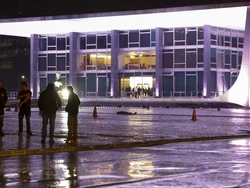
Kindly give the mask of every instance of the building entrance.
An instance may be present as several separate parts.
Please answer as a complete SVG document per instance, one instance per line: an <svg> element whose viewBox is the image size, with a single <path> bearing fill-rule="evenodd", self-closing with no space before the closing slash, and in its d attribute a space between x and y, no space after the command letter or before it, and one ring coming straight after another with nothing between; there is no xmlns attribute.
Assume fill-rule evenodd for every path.
<svg viewBox="0 0 250 188"><path fill-rule="evenodd" d="M124 97L130 97L135 96L135 93L138 93L138 96L150 96L152 95L153 87L153 81L154 81L153 77L146 77L140 76L142 77L137 77L121 78L120 80L121 96Z"/></svg>

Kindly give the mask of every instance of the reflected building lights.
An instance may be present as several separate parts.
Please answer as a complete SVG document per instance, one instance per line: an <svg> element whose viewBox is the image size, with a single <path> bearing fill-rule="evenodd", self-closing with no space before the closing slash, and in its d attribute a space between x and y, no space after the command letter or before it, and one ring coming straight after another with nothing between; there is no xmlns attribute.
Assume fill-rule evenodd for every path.
<svg viewBox="0 0 250 188"><path fill-rule="evenodd" d="M147 178L154 177L154 175L153 168L154 170L153 162L151 161L131 161L130 163L129 161L129 166L128 175L133 178Z"/></svg>

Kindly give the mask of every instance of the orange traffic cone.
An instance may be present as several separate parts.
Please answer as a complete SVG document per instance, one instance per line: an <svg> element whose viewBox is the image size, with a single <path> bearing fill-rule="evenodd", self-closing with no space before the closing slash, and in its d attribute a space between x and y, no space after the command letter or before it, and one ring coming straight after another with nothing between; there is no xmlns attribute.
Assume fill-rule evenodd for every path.
<svg viewBox="0 0 250 188"><path fill-rule="evenodd" d="M192 118L192 121L197 121L196 110L194 107Z"/></svg>
<svg viewBox="0 0 250 188"><path fill-rule="evenodd" d="M16 104L15 108L15 112L18 112L18 104Z"/></svg>
<svg viewBox="0 0 250 188"><path fill-rule="evenodd" d="M98 117L97 113L97 109L95 105L93 113L93 117L96 118Z"/></svg>

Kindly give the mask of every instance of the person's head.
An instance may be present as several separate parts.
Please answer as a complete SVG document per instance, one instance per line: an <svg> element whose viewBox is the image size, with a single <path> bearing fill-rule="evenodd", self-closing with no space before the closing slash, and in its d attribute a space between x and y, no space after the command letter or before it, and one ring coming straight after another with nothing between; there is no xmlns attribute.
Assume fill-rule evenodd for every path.
<svg viewBox="0 0 250 188"><path fill-rule="evenodd" d="M73 86L69 86L71 85L67 86L67 89L69 93L72 93L74 89L73 90Z"/></svg>
<svg viewBox="0 0 250 188"><path fill-rule="evenodd" d="M0 82L0 89L3 85L3 83L1 79Z"/></svg>
<svg viewBox="0 0 250 188"><path fill-rule="evenodd" d="M27 90L28 86L26 82L21 82L21 89L23 90Z"/></svg>
<svg viewBox="0 0 250 188"><path fill-rule="evenodd" d="M47 87L47 90L54 90L54 84L53 83L49 83Z"/></svg>

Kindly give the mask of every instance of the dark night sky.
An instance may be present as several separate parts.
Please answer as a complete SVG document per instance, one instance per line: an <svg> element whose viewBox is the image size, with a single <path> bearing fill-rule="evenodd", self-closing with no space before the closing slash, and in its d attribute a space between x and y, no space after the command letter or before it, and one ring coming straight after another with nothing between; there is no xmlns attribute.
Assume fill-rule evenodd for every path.
<svg viewBox="0 0 250 188"><path fill-rule="evenodd" d="M187 6L208 4L229 3L236 2L235 0L0 0L0 18L11 18L26 17L45 16L60 15L75 14L94 13L116 11L122 11L144 9L161 8L176 7ZM238 0L237 2L250 2L250 0Z"/></svg>

